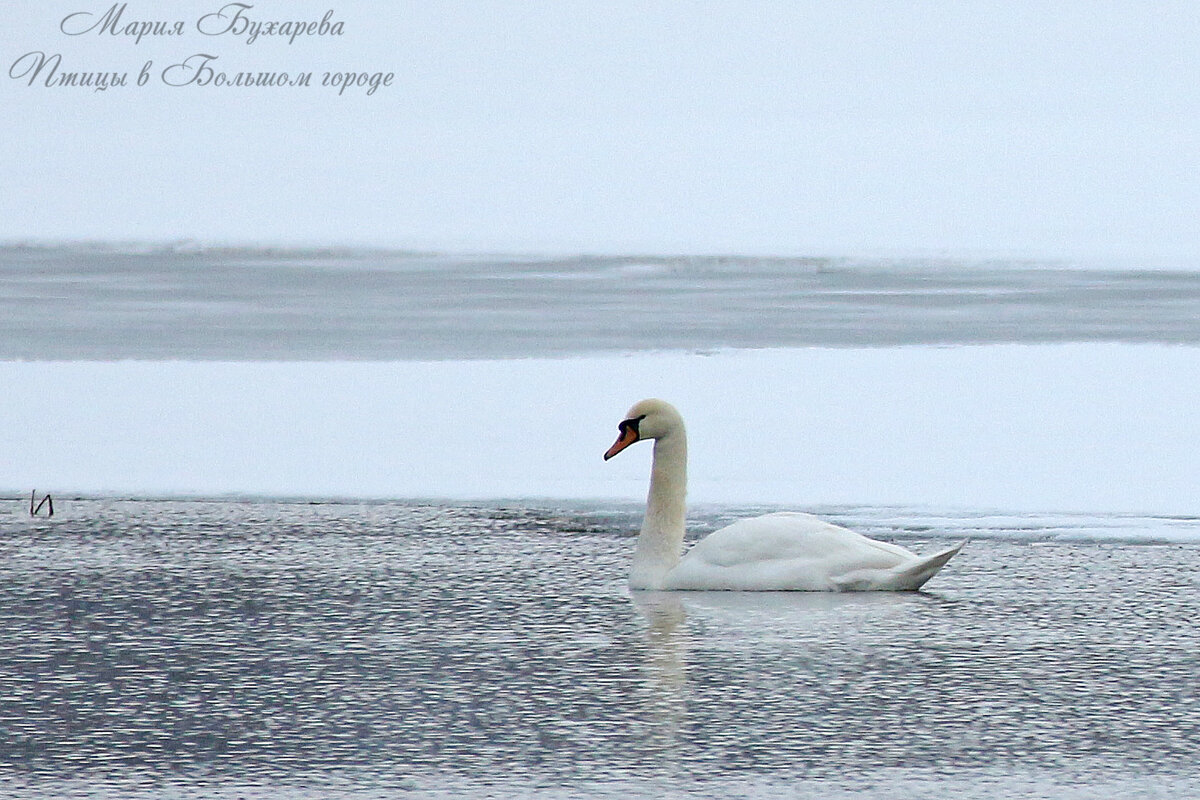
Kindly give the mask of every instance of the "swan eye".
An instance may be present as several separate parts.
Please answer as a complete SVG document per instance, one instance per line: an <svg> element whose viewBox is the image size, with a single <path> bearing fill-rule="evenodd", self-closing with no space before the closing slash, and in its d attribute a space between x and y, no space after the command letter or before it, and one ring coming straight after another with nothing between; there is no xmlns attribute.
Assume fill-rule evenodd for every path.
<svg viewBox="0 0 1200 800"><path fill-rule="evenodd" d="M624 434L628 429L632 429L634 433L640 436L639 427L640 423L646 416L644 414L636 418L623 420L618 427L620 433Z"/></svg>

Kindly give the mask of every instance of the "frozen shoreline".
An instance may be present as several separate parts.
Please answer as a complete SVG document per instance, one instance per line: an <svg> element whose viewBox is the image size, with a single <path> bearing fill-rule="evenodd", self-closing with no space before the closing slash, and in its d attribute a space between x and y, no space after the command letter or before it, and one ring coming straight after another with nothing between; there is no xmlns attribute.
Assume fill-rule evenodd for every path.
<svg viewBox="0 0 1200 800"><path fill-rule="evenodd" d="M807 507L837 505L1178 514L1200 512L1196 450L1200 427L1193 405L1200 392L1200 349L1157 345L1072 344L1068 345L727 351L706 355L672 353L544 359L423 362L0 362L8 422L0 433L0 489L134 495L244 495L369 498L612 498L637 502L645 495L650 447L642 444L608 464L600 460L626 407L644 396L665 396L681 408L690 427L690 501L697 503L762 503Z"/></svg>

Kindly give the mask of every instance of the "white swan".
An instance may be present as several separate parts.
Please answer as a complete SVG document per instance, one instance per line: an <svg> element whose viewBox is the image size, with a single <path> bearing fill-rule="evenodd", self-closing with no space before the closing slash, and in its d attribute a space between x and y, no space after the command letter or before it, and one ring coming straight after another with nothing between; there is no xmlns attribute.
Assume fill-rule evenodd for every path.
<svg viewBox="0 0 1200 800"><path fill-rule="evenodd" d="M697 543L681 558L684 537L687 452L685 427L678 411L664 400L646 399L634 405L619 426L619 438L605 454L605 461L640 439L655 440L648 501L631 568L630 584L633 589L670 590L916 591L962 548L964 542L930 556L921 557L897 545L876 541L807 514L782 512L742 520L716 531Z"/></svg>

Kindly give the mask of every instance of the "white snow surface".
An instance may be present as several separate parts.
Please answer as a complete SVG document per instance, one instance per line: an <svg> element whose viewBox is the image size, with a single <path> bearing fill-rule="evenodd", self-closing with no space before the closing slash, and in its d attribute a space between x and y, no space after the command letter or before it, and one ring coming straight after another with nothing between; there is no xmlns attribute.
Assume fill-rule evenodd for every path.
<svg viewBox="0 0 1200 800"><path fill-rule="evenodd" d="M1200 415L1200 349L1182 346L1093 344L729 351L706 354L667 353L547 359L419 362L0 362L5 423L0 429L0 488L12 494L43 491L139 495L247 495L385 498L644 498L652 446L642 442L606 464L601 458L627 408L642 397L659 396L678 405L689 427L692 502L775 504L800 508L833 504L1020 510L1186 514L1200 512Z"/></svg>

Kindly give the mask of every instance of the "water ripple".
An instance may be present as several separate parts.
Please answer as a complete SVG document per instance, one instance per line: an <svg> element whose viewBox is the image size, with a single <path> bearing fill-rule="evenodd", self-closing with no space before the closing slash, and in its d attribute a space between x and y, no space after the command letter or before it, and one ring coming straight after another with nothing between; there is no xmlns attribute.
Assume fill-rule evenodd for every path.
<svg viewBox="0 0 1200 800"><path fill-rule="evenodd" d="M920 796L931 780L944 787L993 786L989 797L1016 796L1033 786L1150 787L1193 790L1200 729L1199 547L978 538L920 595L629 593L623 581L637 515L631 508L383 504L109 501L69 502L53 521L23 519L11 509L0 515L0 790L11 796L340 796L485 794L723 796L732 784L753 796ZM877 510L844 510L884 528L901 529L905 521ZM942 528L987 528L980 516L941 514ZM729 510L700 511L696 529L712 528ZM945 541L912 540L918 549Z"/></svg>

